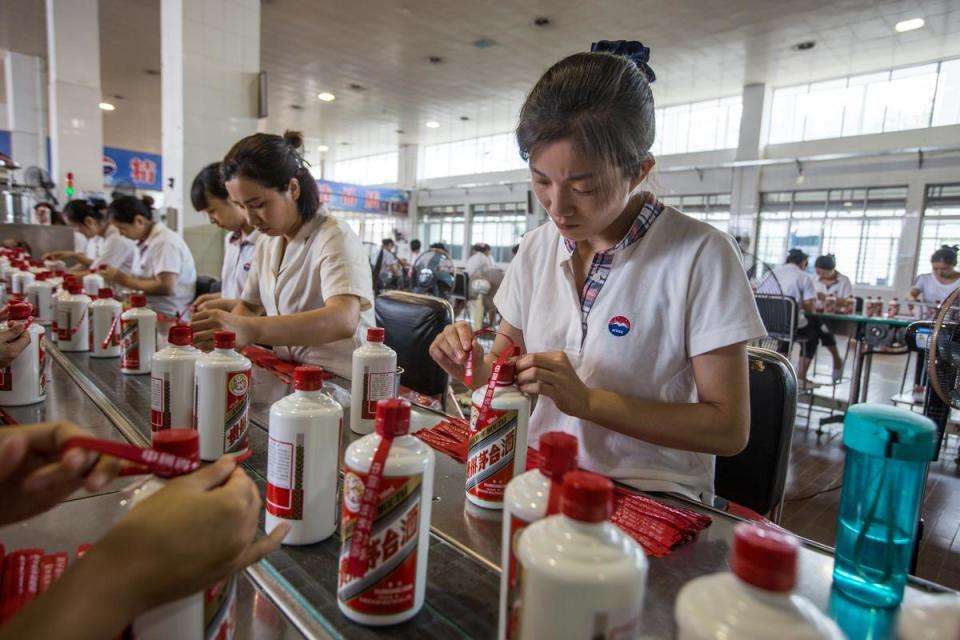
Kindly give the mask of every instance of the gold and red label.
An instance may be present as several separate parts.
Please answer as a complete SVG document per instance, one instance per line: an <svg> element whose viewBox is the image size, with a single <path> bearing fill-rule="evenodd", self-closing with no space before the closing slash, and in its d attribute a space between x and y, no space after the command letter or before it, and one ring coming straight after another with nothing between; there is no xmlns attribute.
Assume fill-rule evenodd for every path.
<svg viewBox="0 0 960 640"><path fill-rule="evenodd" d="M297 433L294 442L284 441L271 436L268 440L268 460L266 498L266 511L277 517L292 520L303 520L304 482L305 434Z"/></svg>
<svg viewBox="0 0 960 640"><path fill-rule="evenodd" d="M249 398L252 376L252 369L248 369L241 371L232 371L226 373L224 436L223 448L225 453L240 453L248 449L248 420Z"/></svg>
<svg viewBox="0 0 960 640"><path fill-rule="evenodd" d="M137 319L121 319L121 367L125 369L135 370L140 369L141 365L140 348L140 334L139 323Z"/></svg>
<svg viewBox="0 0 960 640"><path fill-rule="evenodd" d="M472 423L466 471L466 491L479 499L492 502L502 502L507 484L512 480L516 442L518 415L517 410L501 410L490 408L485 412L483 424ZM480 412L478 405L473 405L472 415L475 421Z"/></svg>

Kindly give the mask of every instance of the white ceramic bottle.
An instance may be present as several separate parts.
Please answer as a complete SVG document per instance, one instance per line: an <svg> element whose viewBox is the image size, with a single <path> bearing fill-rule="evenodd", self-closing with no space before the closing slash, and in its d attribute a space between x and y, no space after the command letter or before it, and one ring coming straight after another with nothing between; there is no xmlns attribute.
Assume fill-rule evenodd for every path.
<svg viewBox="0 0 960 640"><path fill-rule="evenodd" d="M71 281L67 286L67 295L60 297L57 303L58 325L58 345L60 350L66 352L87 352L90 348L89 310L90 298L83 293L79 283Z"/></svg>
<svg viewBox="0 0 960 640"><path fill-rule="evenodd" d="M248 426L249 392L252 382L251 362L235 350L236 343L235 334L229 331L215 331L213 341L215 349L197 360L195 367L195 426L200 435L200 458L205 461L214 461L226 453L237 455L243 454L248 448Z"/></svg>
<svg viewBox="0 0 960 640"><path fill-rule="evenodd" d="M520 536L517 555L520 564L519 597L514 606L514 619L517 625L510 636L528 640L552 638L637 638L641 629L641 616L648 562L640 546L616 526L606 521L612 513L613 486L607 478L589 472L576 471L565 474L563 482L562 513L539 520L526 528Z"/></svg>
<svg viewBox="0 0 960 640"><path fill-rule="evenodd" d="M129 639L134 640L205 640L209 638L231 638L230 632L235 625L235 614L232 610L235 597L235 578L230 578L203 593L195 593L148 611L135 619L129 629ZM198 459L199 434L189 429L176 429L154 435L151 448L194 460ZM126 511L165 486L168 480L157 476L150 476L122 492Z"/></svg>
<svg viewBox="0 0 960 640"><path fill-rule="evenodd" d="M88 273L82 277L82 283L84 292L89 296L93 297L97 296L100 289L105 287L104 277L98 273L96 267Z"/></svg>
<svg viewBox="0 0 960 640"><path fill-rule="evenodd" d="M377 401L394 397L396 389L396 381L397 357L396 352L384 344L385 332L383 328L374 327L367 330L367 343L357 348L353 353L352 370L350 430L363 436L374 432Z"/></svg>
<svg viewBox="0 0 960 640"><path fill-rule="evenodd" d="M487 385L477 389L472 396L468 458L466 473L466 498L475 505L491 509L502 509L504 492L508 483L516 476L524 472L526 463L527 433L530 411L529 400L514 385L515 370L513 363L504 363L501 367L492 400L484 418L484 424L479 424L479 415L487 393Z"/></svg>
<svg viewBox="0 0 960 640"><path fill-rule="evenodd" d="M844 637L836 624L806 599L791 593L796 583L798 542L786 532L743 522L735 527L731 563L732 571L700 577L689 582L680 590L674 606L679 640L719 640L727 638L742 640L757 640L775 635L778 640L839 640Z"/></svg>
<svg viewBox="0 0 960 640"><path fill-rule="evenodd" d="M122 304L113 297L113 292L111 288L102 288L98 290L97 299L90 303L91 357L98 358L115 358L121 355L121 329L119 317L122 313Z"/></svg>
<svg viewBox="0 0 960 640"><path fill-rule="evenodd" d="M49 279L49 274L45 272L37 275L34 281L27 288L27 299L33 307L35 321L43 325L50 325L53 321L53 297L56 287Z"/></svg>
<svg viewBox="0 0 960 640"><path fill-rule="evenodd" d="M157 316L154 311L146 307L146 296L142 294L135 294L130 296L129 300L131 307L121 314L121 373L138 375L150 373L152 357L156 351L157 341Z"/></svg>
<svg viewBox="0 0 960 640"><path fill-rule="evenodd" d="M360 438L348 447L344 460L343 503L341 521L341 548L338 590L338 604L341 612L352 621L375 626L396 624L414 617L424 605L435 460L433 449L409 433L410 405L405 400L391 399L378 403L375 433ZM350 559L352 543L364 519L359 517L365 504L374 515L373 522L365 520L370 529L362 530L357 539L362 541L367 535L367 564L362 570L350 571ZM368 486L377 480L370 477L371 469L380 470L378 491L364 499Z"/></svg>
<svg viewBox="0 0 960 640"><path fill-rule="evenodd" d="M539 438L539 466L516 477L509 483L505 492L502 525L502 546L498 636L501 640L512 637L508 634L510 615L516 595L516 546L522 531L532 523L545 517L559 512L562 493L562 479L565 474L576 469L577 464L578 442L575 436L561 432L547 432Z"/></svg>
<svg viewBox="0 0 960 640"><path fill-rule="evenodd" d="M336 530L337 511L338 467L343 421L343 411L340 405L323 391L323 368L312 366L299 366L294 369L293 393L275 402L270 409L269 424L265 527L267 534L284 521L292 526L283 543L293 545L312 544L330 537Z"/></svg>
<svg viewBox="0 0 960 640"><path fill-rule="evenodd" d="M0 369L0 406L19 406L39 403L45 399L46 379L46 354L44 341L45 329L37 323L31 323L27 329L30 341L27 347L7 366ZM16 303L9 306L8 323L26 323L30 321L32 310L28 303Z"/></svg>
<svg viewBox="0 0 960 640"><path fill-rule="evenodd" d="M172 428L193 428L193 419L196 363L203 355L201 351L192 346L193 334L192 328L183 324L170 327L168 334L168 346L153 354L151 366L151 429L154 434Z"/></svg>
<svg viewBox="0 0 960 640"><path fill-rule="evenodd" d="M27 291L27 287L35 281L35 274L28 270L25 266L13 273L11 277L11 286L10 291L15 294L26 295Z"/></svg>

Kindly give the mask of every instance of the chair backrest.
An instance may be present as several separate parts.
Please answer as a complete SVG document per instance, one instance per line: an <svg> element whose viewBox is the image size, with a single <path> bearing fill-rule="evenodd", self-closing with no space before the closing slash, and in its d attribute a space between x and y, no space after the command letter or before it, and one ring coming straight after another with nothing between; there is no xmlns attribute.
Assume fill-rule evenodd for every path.
<svg viewBox="0 0 960 640"><path fill-rule="evenodd" d="M455 273L455 277L453 289L451 293L451 297L465 299L468 297L469 289L469 275L464 271L459 271Z"/></svg>
<svg viewBox="0 0 960 640"><path fill-rule="evenodd" d="M755 297L758 310L769 336L784 340L792 340L797 321L797 305L794 299L787 296L768 294L756 294Z"/></svg>
<svg viewBox="0 0 960 640"><path fill-rule="evenodd" d="M749 441L745 449L739 454L729 457L717 457L715 472L715 494L762 514L770 514L772 520L779 523L788 468L797 404L797 379L791 363L780 354L769 350L748 347L750 408L751 412Z"/></svg>
<svg viewBox="0 0 960 640"><path fill-rule="evenodd" d="M201 275L197 277L196 284L196 295L198 296L210 293L221 292L221 282L217 279L210 276Z"/></svg>
<svg viewBox="0 0 960 640"><path fill-rule="evenodd" d="M404 369L401 384L419 393L432 396L445 393L449 381L446 373L430 357L429 348L435 338L453 320L453 310L449 302L432 296L398 291L389 291L377 297L375 303L377 325L385 329L385 343L397 353L398 366Z"/></svg>

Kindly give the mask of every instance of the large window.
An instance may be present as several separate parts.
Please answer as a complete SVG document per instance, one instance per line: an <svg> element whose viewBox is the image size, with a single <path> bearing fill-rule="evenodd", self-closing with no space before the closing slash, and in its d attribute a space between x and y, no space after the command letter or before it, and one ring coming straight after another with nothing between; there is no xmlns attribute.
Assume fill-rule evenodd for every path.
<svg viewBox="0 0 960 640"><path fill-rule="evenodd" d="M420 218L420 229L419 238L423 245L424 251L430 244L441 242L445 244L451 257L458 260L463 258L464 228L465 215L462 206L438 206L434 207L418 207L418 214Z"/></svg>
<svg viewBox="0 0 960 640"><path fill-rule="evenodd" d="M684 213L696 219L707 222L718 229L725 231L729 229L730 213L730 194L710 194L703 195L666 196L660 199L664 204L675 207Z"/></svg>
<svg viewBox="0 0 960 640"><path fill-rule="evenodd" d="M398 151L386 153L350 159L339 160L333 163L331 180L335 181L363 185L392 184L397 182L399 157Z"/></svg>
<svg viewBox="0 0 960 640"><path fill-rule="evenodd" d="M472 215L470 243L475 244L481 242L488 244L492 247L491 257L496 262L509 262L512 258L512 247L519 243L522 236L526 229L526 203L522 202L510 203L482 204L472 205Z"/></svg>
<svg viewBox="0 0 960 640"><path fill-rule="evenodd" d="M816 257L830 252L836 256L838 269L858 285L892 287L906 198L906 187L886 187L820 191L775 192L762 194L759 235L757 246L758 258L773 265L782 263L789 249L800 248L811 256L811 268Z"/></svg>
<svg viewBox="0 0 960 640"><path fill-rule="evenodd" d="M960 245L960 184L950 184L946 185L927 185L922 227L920 247L917 257L916 274L930 272L930 256L942 245Z"/></svg>
<svg viewBox="0 0 960 640"><path fill-rule="evenodd" d="M960 59L946 61L776 89L773 95L769 140L771 144L897 131L960 123Z"/></svg>
<svg viewBox="0 0 960 640"><path fill-rule="evenodd" d="M665 155L733 148L738 147L740 124L742 109L742 98L737 96L655 109L656 133L655 142L651 150L654 155Z"/></svg>
<svg viewBox="0 0 960 640"><path fill-rule="evenodd" d="M445 143L428 145L423 147L420 176L424 179L504 171L527 168L526 164L520 157L514 132L506 133Z"/></svg>

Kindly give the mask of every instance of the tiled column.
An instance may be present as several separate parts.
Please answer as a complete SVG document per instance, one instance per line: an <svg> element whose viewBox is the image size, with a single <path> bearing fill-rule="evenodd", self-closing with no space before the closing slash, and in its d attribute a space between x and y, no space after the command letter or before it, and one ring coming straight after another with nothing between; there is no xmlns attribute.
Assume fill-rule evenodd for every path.
<svg viewBox="0 0 960 640"><path fill-rule="evenodd" d="M5 56L4 66L5 92L8 101L5 126L11 132L11 146L13 159L25 169L33 165L47 169L44 118L45 114L44 105L43 62L39 57L8 51Z"/></svg>
<svg viewBox="0 0 960 640"><path fill-rule="evenodd" d="M103 167L102 163L103 143L102 116L98 106L101 100L98 0L46 0L50 118L51 157L52 179L56 182L58 194L62 196L65 176L69 171L74 174L76 191L103 191Z"/></svg>
<svg viewBox="0 0 960 640"><path fill-rule="evenodd" d="M176 211L176 216L170 216L171 226L182 232L186 228L208 224L205 218L194 211L190 203L189 190L194 176L206 164L220 160L233 143L257 130L258 73L260 69L260 0L161 0L162 66L162 146L163 150L165 203ZM191 235L187 238L196 255L201 252L202 237Z"/></svg>

